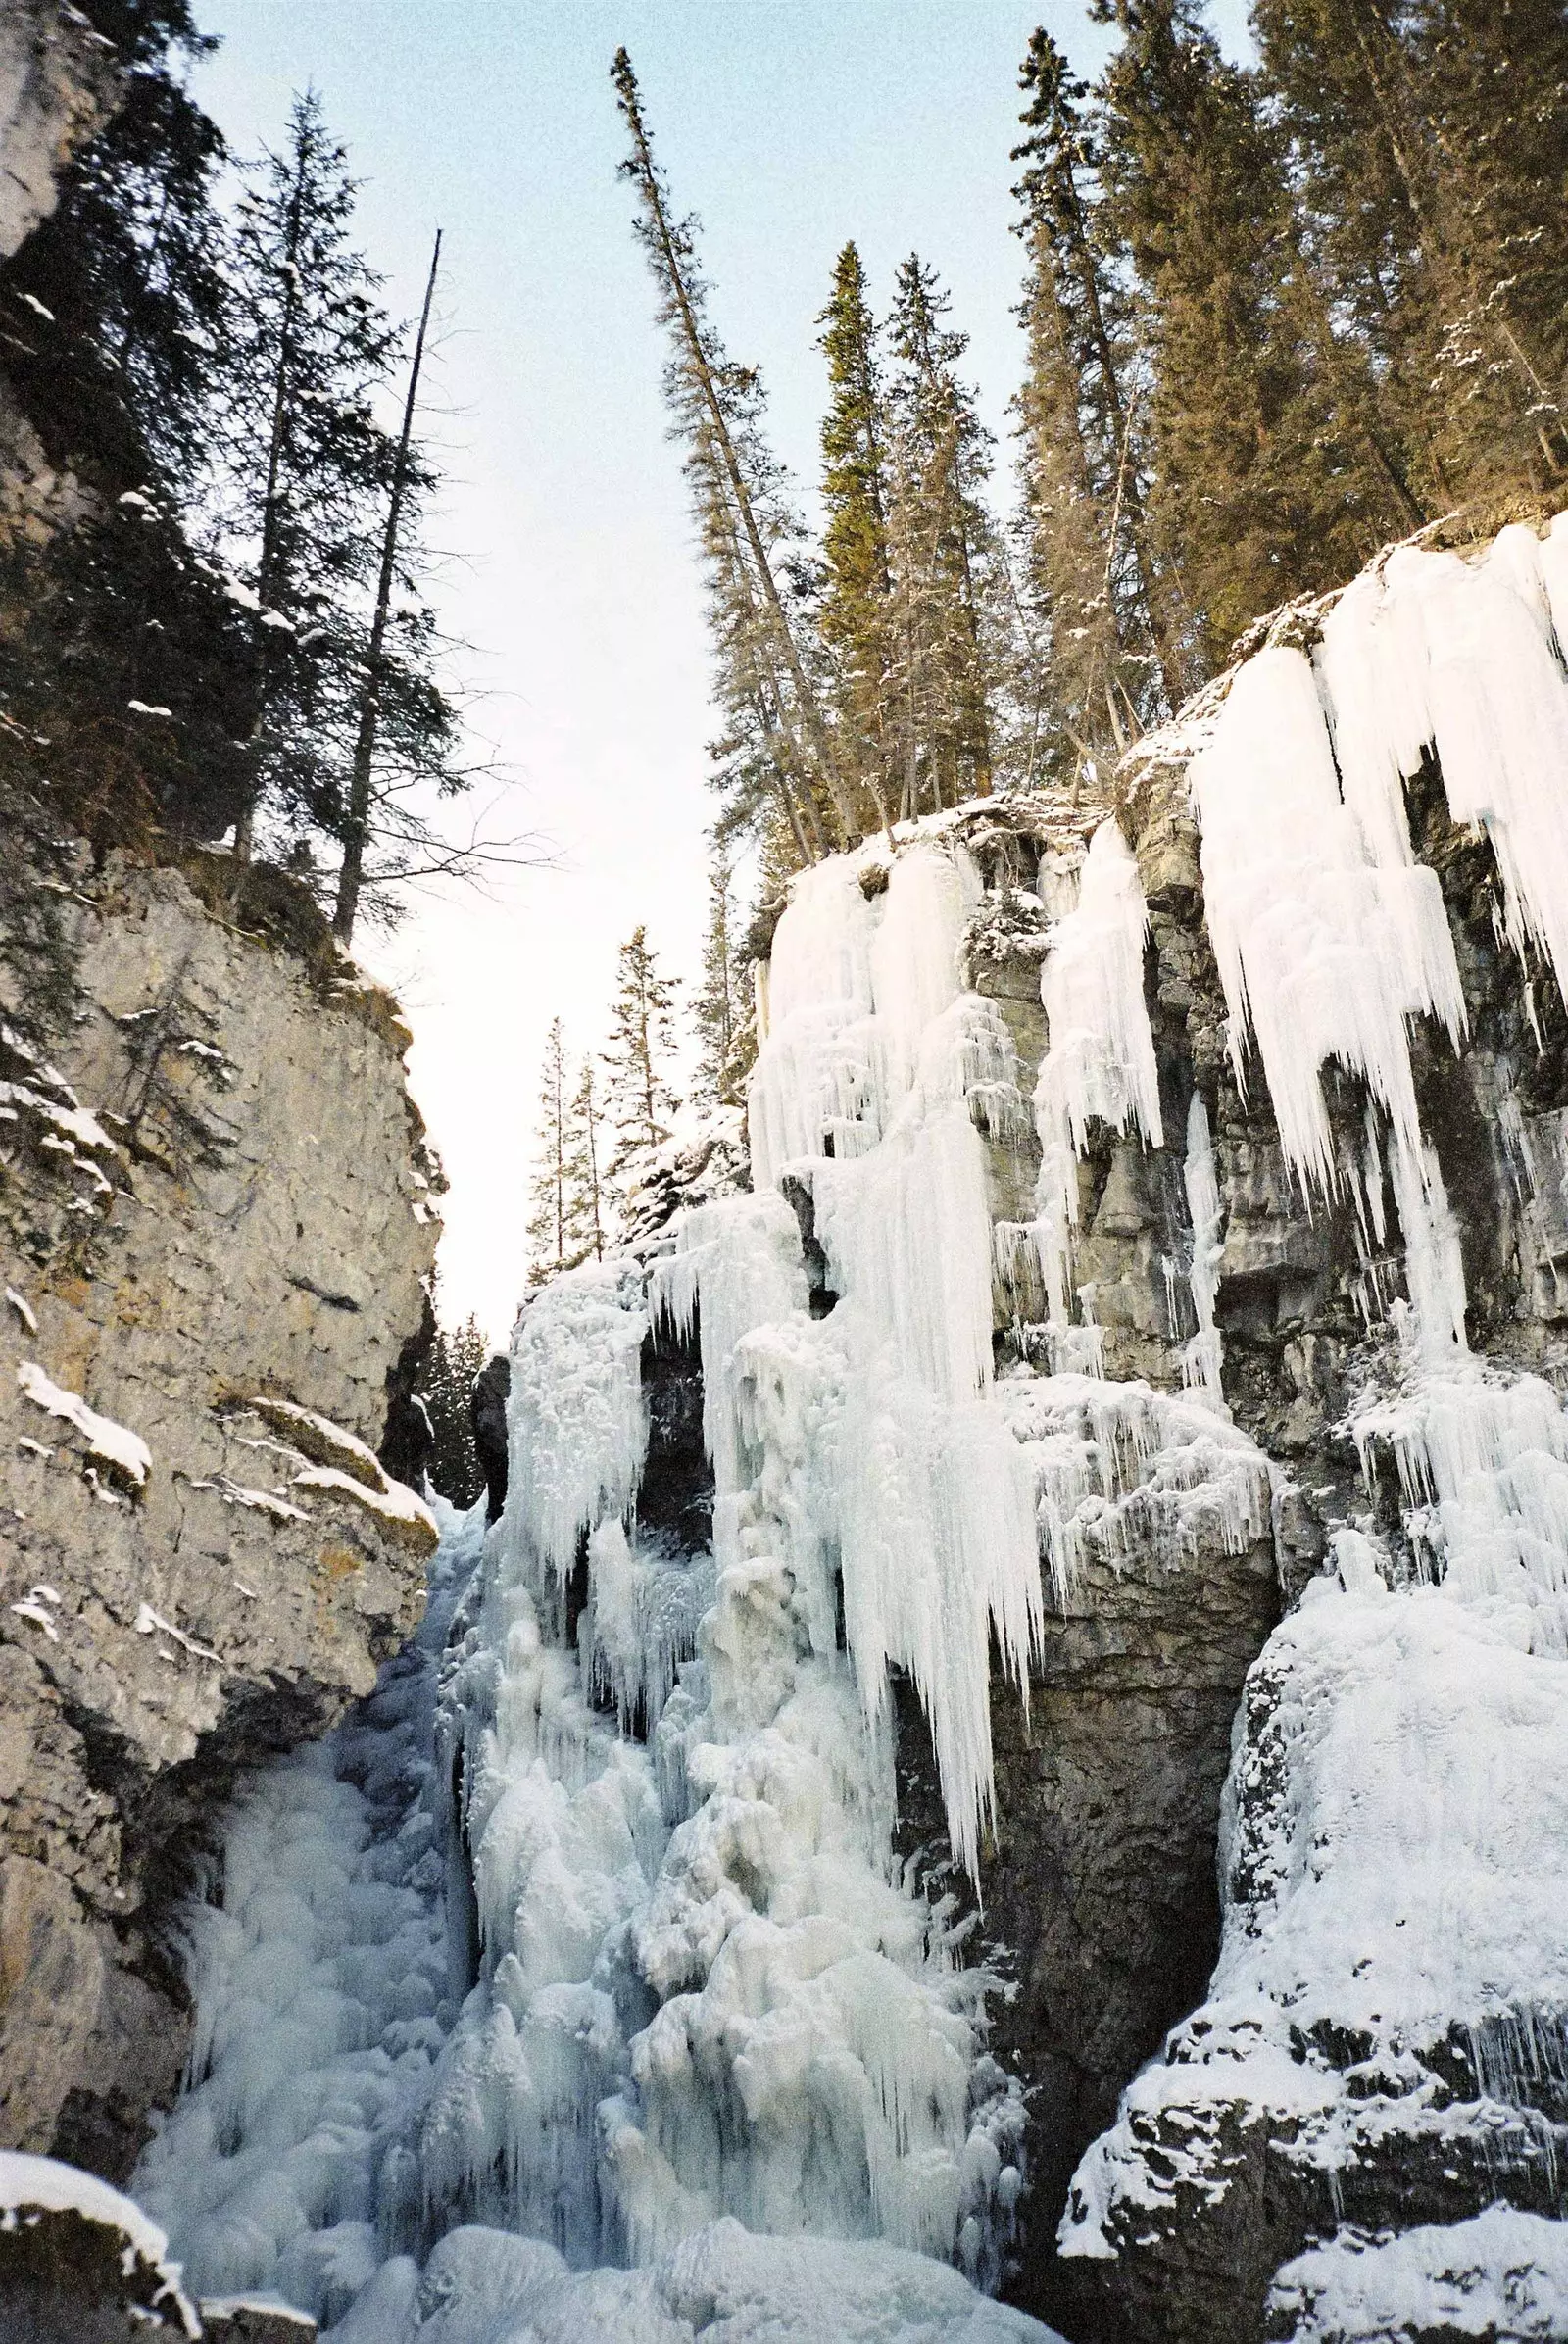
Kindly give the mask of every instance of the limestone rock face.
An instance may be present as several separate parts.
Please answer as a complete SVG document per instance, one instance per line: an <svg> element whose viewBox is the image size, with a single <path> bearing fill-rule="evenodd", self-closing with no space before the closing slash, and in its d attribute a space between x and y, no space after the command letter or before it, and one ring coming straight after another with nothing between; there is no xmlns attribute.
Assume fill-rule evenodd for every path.
<svg viewBox="0 0 1568 2344"><path fill-rule="evenodd" d="M112 45L96 33L81 13L58 0L10 0L0 19L0 260L10 256L56 205L59 177L74 155L111 114L118 100L120 76Z"/></svg>
<svg viewBox="0 0 1568 2344"><path fill-rule="evenodd" d="M206 1821L240 1767L322 1730L372 1682L418 1616L433 1529L419 1504L376 1464L390 1372L424 1315L438 1177L402 1077L400 1028L346 961L334 976L207 908L179 873L114 864L96 878L80 872L70 910L77 1006L65 1030L28 1040L15 1022L0 1037L0 2146L58 2153L119 2178L134 2160L149 2107L172 2094L184 2054L184 1991L169 1934L180 1891L193 1884Z"/></svg>

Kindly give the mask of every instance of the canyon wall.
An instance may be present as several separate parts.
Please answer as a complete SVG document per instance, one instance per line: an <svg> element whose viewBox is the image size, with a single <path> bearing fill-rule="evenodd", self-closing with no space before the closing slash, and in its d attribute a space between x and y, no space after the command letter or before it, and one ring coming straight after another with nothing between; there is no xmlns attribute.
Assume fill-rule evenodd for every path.
<svg viewBox="0 0 1568 2344"><path fill-rule="evenodd" d="M434 1529L374 1459L402 1348L424 1323L439 1178L405 1088L395 1009L318 935L315 963L264 924L268 898L307 935L321 923L292 883L261 871L245 881L221 855L193 857L194 879L115 856L96 871L84 852L54 882L71 1011L49 1031L18 987L0 1009L0 1434L5 1459L0 1576L0 2146L58 2152L117 2178L134 2162L149 2107L172 2096L184 2056L187 1999L177 1960L177 1900L199 1882L207 1828L241 1768L323 1732L416 1623Z"/></svg>

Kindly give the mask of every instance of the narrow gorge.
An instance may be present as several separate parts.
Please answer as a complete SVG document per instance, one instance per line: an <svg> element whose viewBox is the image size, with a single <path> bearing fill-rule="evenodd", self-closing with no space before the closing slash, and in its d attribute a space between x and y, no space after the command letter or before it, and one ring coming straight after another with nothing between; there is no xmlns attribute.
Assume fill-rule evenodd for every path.
<svg viewBox="0 0 1568 2344"><path fill-rule="evenodd" d="M1213 678L1148 726L1104 685L1117 753L1029 764L864 831L819 740L816 801L762 708L781 804L746 950L757 1044L743 1098L670 1119L606 1244L597 1191L579 1266L532 1278L506 1347L461 1394L485 1489L466 1510L438 1493L431 1399L444 1173L409 1086L404 1011L352 953L313 853L253 855L259 742L221 697L219 775L164 702L163 798L132 760L78 800L0 696L0 2344L1568 2344L1568 517L1560 495L1481 498L1250 626ZM0 15L0 262L49 220L74 159L152 85L149 55L50 0ZM12 332L0 348L0 554L143 529L236 627L303 633L67 438ZM673 402L694 478L737 397L736 511L761 392L720 354L622 50L612 70L666 327L684 317L698 358ZM379 691L418 373L410 380L364 706ZM0 653L27 639L26 566L0 569ZM1033 195L1044 202L1046 33L1030 47ZM497 1131L514 1003L490 1004ZM749 598L733 643L794 646L782 597L771 638Z"/></svg>
<svg viewBox="0 0 1568 2344"><path fill-rule="evenodd" d="M911 2335L1038 2333L967 2283L1025 2307L1076 2341L1560 2332L1567 1426L1561 1407L1565 1057L1562 774L1568 773L1568 523L1461 550L1404 549L1326 605L1288 611L1240 665L1127 765L1115 806L991 799L875 839L796 881L762 973L747 1186L686 1205L632 1252L558 1279L524 1306L511 1347L505 1508L442 1515L424 1625L408 1642L422 1512L322 1417L369 1429L403 1332L385 1272L322 1300L303 1233L269 1255L298 1300L252 1309L296 1331L274 1358L231 1355L191 1247L160 1271L176 1173L141 1139L135 1221L117 1229L129 1053L154 963L196 1004L166 1050L186 1134L207 1062L232 1070L203 1113L214 1170L185 1177L205 1233L294 1210L277 1127L233 1169L248 1051L220 973L258 949L216 928L172 876L83 912L91 1000L69 1072L18 1064L8 1110L38 1163L14 1435L23 1453L5 1644L36 1750L91 1786L93 1827L48 1835L42 1758L18 1756L7 1901L93 1969L96 2005L51 1987L37 2065L79 2024L94 2079L22 2115L11 2053L10 2137L127 2176L96 2108L133 2124L186 2075L129 2180L202 2298L281 2297L340 2338L878 2333L890 2289ZM182 1925L194 2034L159 2027L163 2072L114 2058L158 1823L212 1797L245 1766ZM286 1115L318 1205L385 1236L414 1294L428 1223L415 1159L379 1204L313 1169L338 1143ZM194 1290L205 1325L199 1392L159 1384L160 1313ZM68 1231L77 1190L101 1269L39 1248L45 1183ZM321 1706L366 1693L336 1734L256 1771L266 1737L300 1743ZM386 1047L352 997L325 1030L372 1070ZM130 922L172 931L117 991Z"/></svg>

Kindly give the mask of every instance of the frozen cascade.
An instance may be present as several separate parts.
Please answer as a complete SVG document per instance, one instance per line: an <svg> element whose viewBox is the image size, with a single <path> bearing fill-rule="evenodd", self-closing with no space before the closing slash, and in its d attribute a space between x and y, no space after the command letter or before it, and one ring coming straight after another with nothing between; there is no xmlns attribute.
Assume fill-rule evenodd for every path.
<svg viewBox="0 0 1568 2344"><path fill-rule="evenodd" d="M1136 1126L1147 1146L1159 1147L1163 1141L1155 1058L1144 993L1144 953L1149 921L1135 860L1114 818L1105 820L1095 832L1084 862L1076 905L1055 924L1042 974L1042 1000L1048 1015L1049 1046L1038 1079L1033 1105L1041 1149L1036 1235L1054 1337L1054 1365L1098 1368L1102 1359L1098 1337L1072 1330L1071 1243L1079 1212L1077 1168L1092 1121L1101 1120L1121 1134Z"/></svg>
<svg viewBox="0 0 1568 2344"><path fill-rule="evenodd" d="M1455 822L1485 828L1503 883L1505 928L1517 952L1534 941L1550 960L1560 987L1568 986L1568 829L1561 817L1561 776L1568 765L1568 675L1564 668L1562 628L1568 624L1568 514L1558 514L1544 543L1521 523L1503 530L1478 562L1403 546L1354 582L1326 618L1319 659L1348 807L1354 811L1375 861L1409 851L1401 782L1416 773L1429 746L1436 754L1449 810Z"/></svg>
<svg viewBox="0 0 1568 2344"><path fill-rule="evenodd" d="M236 1810L222 1907L210 1914L199 1991L211 2056L143 2168L203 2285L276 2287L361 2338L446 2337L463 2306L548 2290L561 2334L690 2333L681 2291L692 2256L735 2297L738 2339L790 2292L765 2236L807 2235L843 2300L811 2325L809 2288L770 2337L847 2336L884 2282L934 2336L1043 2333L984 2305L938 2257L989 2278L1020 2189L1021 2101L984 2050L987 1973L961 1967L951 1909L915 1895L895 1860L890 1665L907 1669L927 1706L957 1849L972 1859L990 1792L989 1636L1021 1678L1043 1616L1042 1552L1060 1599L1090 1544L1113 1558L1153 1530L1172 1554L1267 1536L1269 1471L1252 1443L1193 1398L1078 1376L992 1375L991 1243L982 1136L1016 1117L1016 1056L993 1003L960 990L960 949L979 886L958 842L918 835L873 875L870 855L803 875L777 935L770 1026L756 1076L759 1188L685 1212L651 1259L597 1265L554 1282L521 1313L512 1345L511 1493L500 1525L447 1527L419 1679L420 1723L401 1761L416 1789L390 1839L370 1834L333 1745L266 1778ZM1114 1028L1064 1084L1070 1133L1108 1113L1157 1138L1158 1104L1141 992L1143 907L1127 848L1113 830L1095 849L1075 986L1093 1035L1095 950L1115 977ZM638 1520L650 1423L640 1380L649 1345L696 1343L714 1489L711 1552L690 1553ZM306 1942L309 1985L281 2082L269 2043ZM388 1989L386 1922L354 1868L412 1896Z"/></svg>
<svg viewBox="0 0 1568 2344"><path fill-rule="evenodd" d="M1226 1797L1224 1941L1206 2001L1124 2092L1116 2124L1092 2146L1075 2175L1059 2243L1069 2257L1122 2254L1179 2219L1177 2207L1225 2197L1241 2127L1265 2126L1271 2154L1337 2177L1386 2155L1403 2171L1429 2160L1450 2178L1514 2127L1525 2137L1568 2063L1568 1943L1559 1882L1568 1854L1563 1670L1568 1661L1568 1418L1550 1384L1469 1356L1460 1232L1416 1112L1404 1021L1426 1011L1459 1043L1464 1018L1436 879L1413 864L1402 786L1433 751L1453 819L1485 828L1502 876L1504 933L1568 977L1563 787L1568 768L1568 531L1561 516L1546 540L1509 528L1479 561L1401 548L1348 590L1327 616L1314 674L1300 652L1270 648L1244 664L1192 766L1209 925L1231 1011L1234 1058L1250 1022L1289 1163L1309 1190L1350 1181L1363 1234L1383 1241L1382 1127L1404 1243L1409 1304L1396 1305L1393 1389L1366 1391L1348 1417L1369 1486L1394 1477L1405 1553L1394 1555L1367 1523L1333 1531L1334 1572L1311 1582L1250 1673ZM1561 2317L1563 2278L1548 2251L1559 2228L1499 2207L1472 2222L1375 2243L1349 2229L1280 2271L1271 2310L1315 2338L1448 2318L1480 2335L1503 2295L1514 2315L1537 2288L1544 2334ZM1318 1070L1333 1056L1367 1084L1365 1170L1335 1153ZM1458 2043L1469 2065L1467 2089L1434 2080ZM1190 1131L1188 1189L1196 1236L1200 1221Z"/></svg>
<svg viewBox="0 0 1568 2344"><path fill-rule="evenodd" d="M1396 1147L1419 1165L1421 1141L1405 1020L1423 1009L1438 1014L1457 1043L1464 1010L1437 874L1407 860L1376 861L1341 793L1328 729L1310 661L1297 649L1266 649L1240 668L1208 743L1193 758L1187 778L1200 826L1206 919L1230 1016L1230 1050L1237 1082L1245 1085L1245 1037L1254 1035L1287 1163L1304 1187L1331 1194L1342 1178L1319 1077L1330 1057L1360 1075L1390 1120Z"/></svg>
<svg viewBox="0 0 1568 2344"><path fill-rule="evenodd" d="M346 2308L391 2249L413 2243L422 2226L417 2143L438 2051L453 2010L446 1907L448 1871L443 1793L431 1761L438 1661L454 1610L479 1558L484 1506L462 1518L436 1500L443 1538L431 1565L429 1609L418 1636L383 1674L375 1694L330 1737L258 1776L230 1810L222 1851L222 1904L201 1903L190 1917L189 1962L197 2021L184 2094L145 2151L132 2184L139 2202L159 2213L196 2293L220 2296L269 2290L328 2317Z"/></svg>
<svg viewBox="0 0 1568 2344"><path fill-rule="evenodd" d="M1183 1378L1188 1387L1204 1390L1216 1401L1222 1399L1221 1371L1222 1343L1215 1320L1221 1242L1222 1212L1208 1115L1201 1094L1195 1090L1190 1103L1183 1179L1192 1229L1192 1255L1189 1270L1189 1284L1199 1329L1188 1344L1183 1361Z"/></svg>

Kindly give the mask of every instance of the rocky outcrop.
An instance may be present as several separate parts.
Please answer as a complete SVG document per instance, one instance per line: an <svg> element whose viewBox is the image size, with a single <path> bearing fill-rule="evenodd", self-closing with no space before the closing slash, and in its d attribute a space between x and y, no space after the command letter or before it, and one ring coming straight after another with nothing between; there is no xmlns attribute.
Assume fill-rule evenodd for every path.
<svg viewBox="0 0 1568 2344"><path fill-rule="evenodd" d="M404 1034L390 1005L317 938L314 960L259 926L210 855L193 872L215 910L177 870L78 863L63 903L74 1010L46 1034L22 994L6 1001L0 1047L0 2146L58 2152L115 2178L129 2172L150 2107L172 2094L184 2057L186 1998L172 1941L179 1895L197 1877L208 1820L239 1769L326 1728L373 1680L417 1618L434 1527L377 1461L391 1373L425 1313L438 1180L401 1073ZM307 936L321 924L304 901L290 914Z"/></svg>
<svg viewBox="0 0 1568 2344"><path fill-rule="evenodd" d="M1321 1076L1341 1180L1309 1200L1287 1168L1269 1089L1253 1052L1242 1089L1206 920L1200 836L1188 796L1186 760L1210 727L1225 687L1127 770L1117 815L1136 854L1151 921L1145 972L1166 1147L1093 1135L1081 1167L1074 1277L1090 1290L1108 1373L1175 1382L1196 1330L1189 1271L1196 1240L1182 1174L1190 1100L1202 1099L1218 1194L1215 1315L1226 1407L1273 1461L1281 1598L1292 1607L1248 1675L1220 1845L1224 1938L1211 1980L1150 2067L1130 2062L1118 2115L1074 2174L1058 2260L1043 2206L1018 2287L1081 2344L1256 2344L1259 2338L1383 2335L1348 2278L1366 2236L1425 2238L1429 2307L1456 2269L1480 2301L1512 2302L1506 2269L1466 2260L1495 2200L1527 2220L1568 2213L1563 2037L1568 1956L1556 1884L1568 1825L1560 1800L1561 1642L1544 1587L1557 1536L1544 1507L1562 1449L1568 1019L1546 953L1510 931L1512 893L1488 829L1455 822L1432 753L1404 788L1414 855L1439 877L1468 1028L1458 1050L1434 1016L1410 1018L1410 1071L1429 1162L1427 1251L1458 1239L1467 1343L1438 1366L1412 1340L1418 1284L1406 1254L1411 1207L1383 1164L1367 1083L1328 1058ZM1052 2196L1062 2175L1049 2088L1037 2097L1036 2196ZM1032 1811L1033 1749L998 1765L1003 1817ZM1151 1832L1135 1857L1127 1922L1134 1936L1138 1880L1162 1879L1167 1843ZM1018 1961L1067 1927L1045 1880ZM1282 621L1278 643L1312 643L1322 608ZM1121 1818L1057 1826L1080 1850ZM1216 1581L1199 1572L1191 1627L1217 1598ZM1451 2332L1409 2307L1399 2336ZM1173 2001L1188 1946L1166 1941ZM1045 2050L1051 2028L1028 2027L1023 2062ZM1466 1580L1444 1576L1466 1551L1484 1558ZM1072 1791L1052 1786L1051 1818L1072 1814ZM1510 2334L1478 2312L1465 2334ZM1185 1656L1164 1685L1171 1700L1194 1664ZM1408 2278L1415 2249L1384 2261Z"/></svg>
<svg viewBox="0 0 1568 2344"><path fill-rule="evenodd" d="M0 27L0 260L15 252L39 221L55 210L59 179L71 160L112 112L119 97L120 71L112 44L96 33L85 17L64 0L8 0Z"/></svg>

